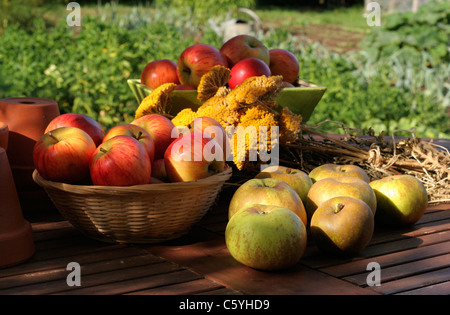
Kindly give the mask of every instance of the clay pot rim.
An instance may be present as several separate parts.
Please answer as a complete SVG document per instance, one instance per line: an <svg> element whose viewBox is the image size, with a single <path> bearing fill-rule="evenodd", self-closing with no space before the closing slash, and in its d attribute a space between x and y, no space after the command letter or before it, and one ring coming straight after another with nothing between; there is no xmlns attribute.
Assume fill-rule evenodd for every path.
<svg viewBox="0 0 450 315"><path fill-rule="evenodd" d="M32 97L11 97L13 98L8 98L0 99L0 103L11 104L13 104L17 106L31 106L29 105L38 106L43 106L45 107L50 105L51 106L55 106L53 105L58 103L57 102L52 100L42 98Z"/></svg>

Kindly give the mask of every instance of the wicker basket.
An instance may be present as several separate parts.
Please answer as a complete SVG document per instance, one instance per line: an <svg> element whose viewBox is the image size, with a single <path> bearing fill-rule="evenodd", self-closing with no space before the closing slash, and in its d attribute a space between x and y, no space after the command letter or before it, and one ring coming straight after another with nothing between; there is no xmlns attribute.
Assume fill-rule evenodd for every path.
<svg viewBox="0 0 450 315"><path fill-rule="evenodd" d="M48 181L42 178L35 169L32 179L45 190L62 216L85 235L94 239L107 242L130 243L155 243L175 239L188 233L193 225L197 223L207 212L215 201L223 185L232 176L231 166L223 172L197 181L189 182L154 184L120 187L85 185L77 185Z"/></svg>

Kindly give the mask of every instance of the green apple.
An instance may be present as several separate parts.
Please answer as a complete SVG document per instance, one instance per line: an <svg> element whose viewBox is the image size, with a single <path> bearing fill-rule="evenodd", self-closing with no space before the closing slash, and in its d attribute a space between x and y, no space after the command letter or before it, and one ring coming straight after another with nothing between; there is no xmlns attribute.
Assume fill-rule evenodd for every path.
<svg viewBox="0 0 450 315"><path fill-rule="evenodd" d="M376 195L377 201L377 210L375 218L376 222L387 225L396 227L410 225L415 223L423 216L428 204L428 199L427 192L422 182L412 175L392 175L370 182L370 185L373 189Z"/></svg>
<svg viewBox="0 0 450 315"><path fill-rule="evenodd" d="M353 176L362 179L368 183L370 180L366 172L359 166L350 164L346 165L341 165L329 163L328 164L324 164L313 169L309 174L310 177L313 183L321 179L332 177Z"/></svg>
<svg viewBox="0 0 450 315"><path fill-rule="evenodd" d="M306 204L307 194L312 185L312 182L309 176L304 172L300 170L287 167L283 166L269 166L261 172L254 177L257 178L276 178L282 180L292 187L297 193L300 197L304 205Z"/></svg>
<svg viewBox="0 0 450 315"><path fill-rule="evenodd" d="M307 234L305 226L298 216L289 209L272 205L267 205L255 204L242 209L231 218L227 224L225 234L226 245L232 257L244 265L257 269L264 270L278 270L288 268L298 263L305 251L307 242Z"/></svg>
<svg viewBox="0 0 450 315"><path fill-rule="evenodd" d="M293 211L302 221L306 225L307 221L307 217L305 208L298 194L285 182L279 179L271 178L258 179L254 178L247 181L240 186L235 192L230 200L228 217L229 219L239 211L245 207L254 204L274 205L287 208Z"/></svg>
<svg viewBox="0 0 450 315"><path fill-rule="evenodd" d="M331 177L322 179L314 183L308 193L307 198L306 209L309 220L321 203L333 197L342 196L346 196L360 199L366 203L372 211L372 214L375 215L377 208L377 199L375 193L370 185L363 180L356 177L346 176L348 177Z"/></svg>
<svg viewBox="0 0 450 315"><path fill-rule="evenodd" d="M360 251L366 247L372 238L374 227L374 217L370 208L366 203L358 199L344 196L329 199L320 205L312 216L310 229L312 238L321 250L328 253L351 255Z"/></svg>

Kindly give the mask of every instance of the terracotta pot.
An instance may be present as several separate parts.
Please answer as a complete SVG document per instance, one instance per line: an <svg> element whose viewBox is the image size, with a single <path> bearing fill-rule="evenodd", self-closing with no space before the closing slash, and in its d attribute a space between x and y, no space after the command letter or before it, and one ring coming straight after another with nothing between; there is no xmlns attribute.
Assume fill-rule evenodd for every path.
<svg viewBox="0 0 450 315"><path fill-rule="evenodd" d="M48 99L23 97L0 99L0 121L5 122L8 126L9 132L7 153L15 181L17 187L33 187L35 184L32 179L32 174L34 167L32 156L33 149L36 142L44 133L46 127L51 120L60 114L57 102Z"/></svg>
<svg viewBox="0 0 450 315"><path fill-rule="evenodd" d="M24 219L11 170L6 152L3 148L0 148L0 237L0 268L11 266L26 261L34 254L35 250L31 226L29 222Z"/></svg>
<svg viewBox="0 0 450 315"><path fill-rule="evenodd" d="M0 147L4 148L6 151L8 146L8 141L9 129L7 124L3 122L0 121Z"/></svg>

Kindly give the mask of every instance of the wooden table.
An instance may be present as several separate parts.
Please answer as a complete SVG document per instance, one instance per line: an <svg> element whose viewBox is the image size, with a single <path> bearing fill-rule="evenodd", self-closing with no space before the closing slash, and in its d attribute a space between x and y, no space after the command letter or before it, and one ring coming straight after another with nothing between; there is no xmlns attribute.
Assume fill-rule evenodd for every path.
<svg viewBox="0 0 450 315"><path fill-rule="evenodd" d="M203 219L185 237L164 243L151 245L132 245L103 243L86 237L61 217L48 201L42 200L42 192L35 191L31 200L21 194L25 218L32 223L36 251L33 257L24 263L0 270L0 295L94 294L111 295L115 294L132 295L233 295L357 295L390 295L427 294L450 295L450 203L430 205L421 220L411 227L399 229L381 229L377 227L370 244L357 256L350 258L339 258L322 254L312 241L308 241L306 253L295 267L281 272L267 272L255 270L240 264L230 256L224 241L224 232L227 222L227 206L234 189L228 187L222 191L220 199ZM367 280L373 269L367 270L369 264L374 262L380 265L380 286L369 286ZM76 262L80 267L81 286L69 286L67 281L76 269L68 268L70 262Z"/></svg>
<svg viewBox="0 0 450 315"><path fill-rule="evenodd" d="M382 230L377 229L370 244L358 256L351 258L337 258L321 254L313 243L309 242L306 252L299 264L289 270L281 272L262 272L243 266L231 257L224 243L224 231L227 221L226 205L231 194L224 191L219 202L189 234L182 238L161 244L149 245L132 245L104 243L87 238L55 213L47 214L44 221L34 217L33 228L36 251L35 255L25 263L0 270L0 294L105 294L147 294L170 295L252 294L261 295L341 294L350 295L389 294L450 294L450 204L430 205L420 221L410 228ZM372 261L380 264L381 286L367 286L367 267ZM77 262L81 268L81 286L69 286L66 281L73 269L66 270L70 262Z"/></svg>

